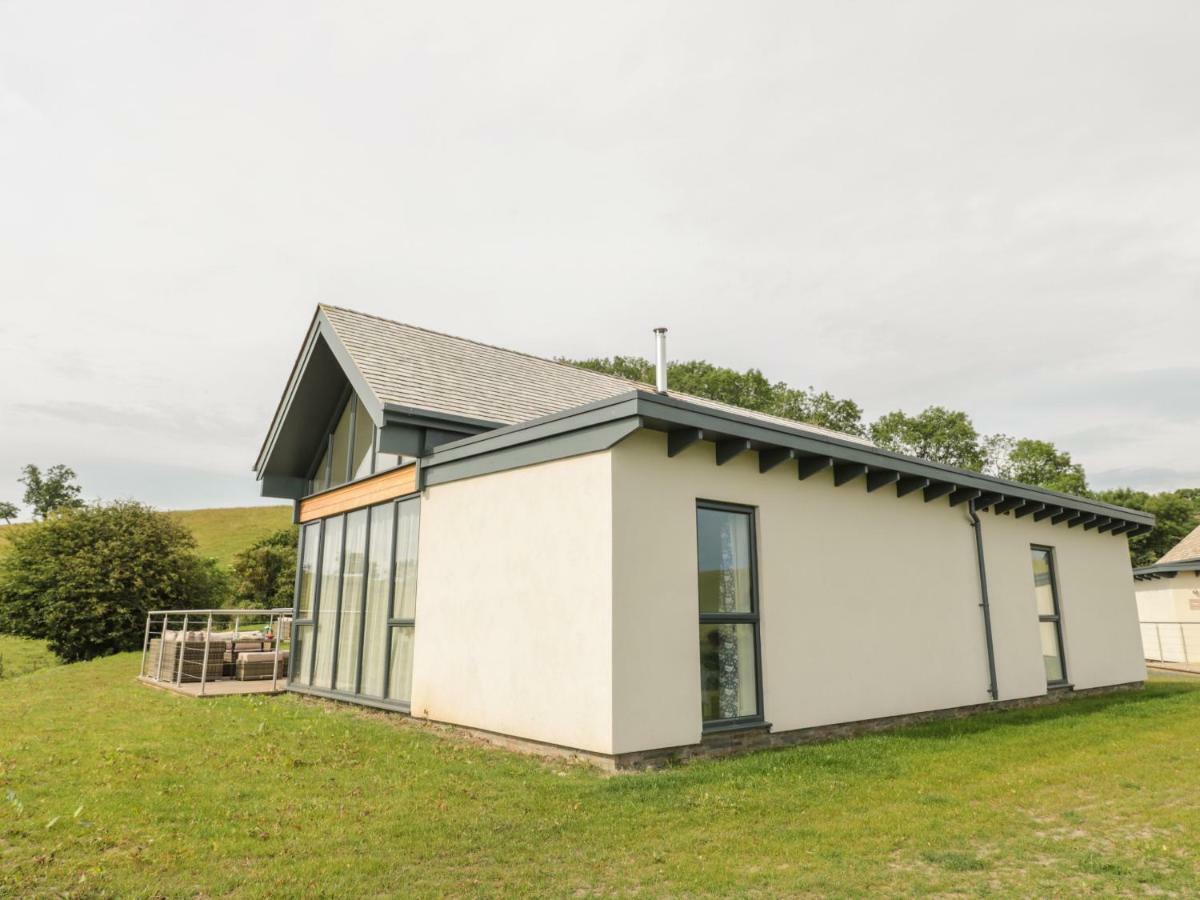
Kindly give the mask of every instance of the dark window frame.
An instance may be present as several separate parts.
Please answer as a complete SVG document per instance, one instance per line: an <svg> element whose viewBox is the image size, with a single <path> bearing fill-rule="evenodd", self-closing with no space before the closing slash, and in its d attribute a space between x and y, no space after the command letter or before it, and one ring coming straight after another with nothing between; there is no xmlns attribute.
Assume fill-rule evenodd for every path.
<svg viewBox="0 0 1200 900"><path fill-rule="evenodd" d="M750 613L699 613L698 627L708 624L748 624L752 626L755 668L756 711L753 715L709 720L703 719L703 705L701 709L703 733L729 730L762 725L765 721L761 643L761 599L759 585L759 570L757 526L758 509L754 506L697 498L695 506L695 520L697 548L697 602L699 606L700 544L699 515L702 509L746 515L749 525L750 559Z"/></svg>
<svg viewBox="0 0 1200 900"><path fill-rule="evenodd" d="M1048 689L1066 686L1070 684L1065 652L1062 609L1057 577L1057 564L1055 547L1046 545L1030 544L1031 556L1033 551L1042 551L1046 553L1050 578L1051 598L1054 611L1053 615L1038 614L1039 624L1051 621L1055 626L1062 678L1054 681L1047 680Z"/></svg>
<svg viewBox="0 0 1200 900"><path fill-rule="evenodd" d="M298 656L289 653L288 690L409 713L412 701L390 699L392 634L401 627L415 632L416 618L394 618L390 615L394 605L396 560L395 548L401 504L418 503L418 537L420 526L420 492L412 493L323 517L301 524L293 605L293 631L302 626L310 627L309 639L312 649L309 661L307 683L295 683ZM362 695L362 661L365 644L366 595L369 585L371 526L371 510L390 505L392 517L392 542L386 599L385 638L381 663L383 668L382 697ZM347 526L349 516L360 511L366 511L362 596L363 609L360 617L354 692L336 688L340 658L341 618L345 587ZM334 633L329 687L314 685L320 610L320 601L327 523L336 519L341 519L341 556L332 628ZM315 524L319 526L316 531L317 554L314 569L314 595L310 618L298 620L304 538L307 528Z"/></svg>

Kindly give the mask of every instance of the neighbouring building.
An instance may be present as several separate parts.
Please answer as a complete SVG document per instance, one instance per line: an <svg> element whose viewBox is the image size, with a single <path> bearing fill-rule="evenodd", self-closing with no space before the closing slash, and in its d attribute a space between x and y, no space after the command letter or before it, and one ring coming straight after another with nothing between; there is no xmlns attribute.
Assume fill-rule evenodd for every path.
<svg viewBox="0 0 1200 900"><path fill-rule="evenodd" d="M1162 662L1200 665L1200 525L1151 566L1134 569L1136 596L1145 658Z"/></svg>
<svg viewBox="0 0 1200 900"><path fill-rule="evenodd" d="M922 716L1041 701L1068 693L1140 684L1145 676L1126 538L1153 526L1147 514L883 451L858 438L343 309L322 305L316 312L255 466L265 496L293 499L302 534L288 689L391 709L468 728L517 745L568 750L613 767L795 741Z"/></svg>

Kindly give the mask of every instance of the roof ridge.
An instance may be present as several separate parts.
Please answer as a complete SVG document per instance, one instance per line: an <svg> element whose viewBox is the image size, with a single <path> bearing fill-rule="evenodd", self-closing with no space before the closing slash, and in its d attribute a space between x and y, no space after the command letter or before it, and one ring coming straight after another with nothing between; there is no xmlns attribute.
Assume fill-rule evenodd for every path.
<svg viewBox="0 0 1200 900"><path fill-rule="evenodd" d="M502 352L509 353L575 371L585 371L602 378L653 390L654 385L586 368L570 363L474 339L405 322L328 303L318 303L318 309L331 309L423 332Z"/></svg>

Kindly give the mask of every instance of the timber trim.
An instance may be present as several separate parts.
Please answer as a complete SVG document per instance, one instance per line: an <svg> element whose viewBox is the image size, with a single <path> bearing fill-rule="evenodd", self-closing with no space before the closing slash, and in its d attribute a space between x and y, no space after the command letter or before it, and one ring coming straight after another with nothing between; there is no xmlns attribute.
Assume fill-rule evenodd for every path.
<svg viewBox="0 0 1200 900"><path fill-rule="evenodd" d="M320 493L299 502L298 522L302 524L315 520L388 501L417 491L416 463L410 464Z"/></svg>

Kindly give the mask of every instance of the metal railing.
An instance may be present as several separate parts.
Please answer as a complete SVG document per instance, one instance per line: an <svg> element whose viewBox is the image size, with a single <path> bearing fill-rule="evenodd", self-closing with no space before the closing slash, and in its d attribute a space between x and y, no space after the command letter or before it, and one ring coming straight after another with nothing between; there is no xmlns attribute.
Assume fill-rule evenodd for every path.
<svg viewBox="0 0 1200 900"><path fill-rule="evenodd" d="M1195 663L1200 666L1200 621L1187 622L1177 621L1141 621L1140 626L1145 660L1163 663L1180 663L1189 667Z"/></svg>
<svg viewBox="0 0 1200 900"><path fill-rule="evenodd" d="M203 695L210 683L221 681L271 681L271 691L277 690L279 678L286 678L286 665L290 648L292 608L224 609L156 610L147 613L143 650L139 675L144 680L175 685L198 684L198 694Z"/></svg>

